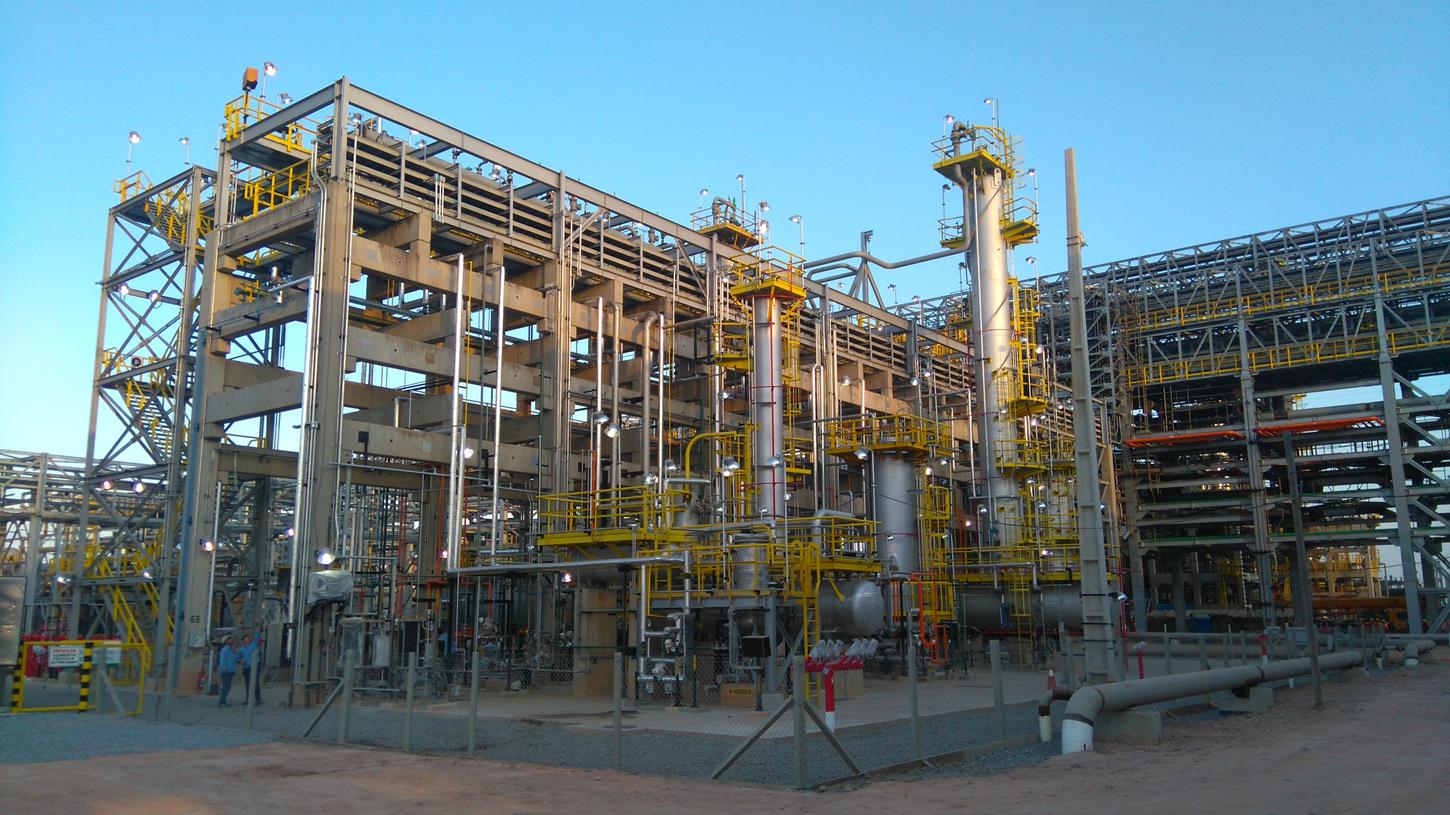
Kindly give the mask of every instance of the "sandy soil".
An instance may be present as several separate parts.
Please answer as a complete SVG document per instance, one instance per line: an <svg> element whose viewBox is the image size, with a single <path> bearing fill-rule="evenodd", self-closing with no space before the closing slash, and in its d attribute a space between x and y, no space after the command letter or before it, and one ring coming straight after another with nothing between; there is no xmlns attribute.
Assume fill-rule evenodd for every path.
<svg viewBox="0 0 1450 815"><path fill-rule="evenodd" d="M1443 812L1450 789L1450 665L1443 661L1374 678L1358 675L1326 685L1326 708L1312 711L1310 690L1280 691L1278 704L1263 714L1171 723L1156 749L1103 745L1100 752L1070 756L984 778L937 778L913 781L882 781L848 792L806 793L746 786L424 756L293 743L262 744L223 750L154 753L0 767L0 810L15 815L70 813L384 813L435 812L540 813L544 812L629 813L664 810L695 813L816 812L844 815L891 812L1074 813L1226 813L1261 815Z"/></svg>

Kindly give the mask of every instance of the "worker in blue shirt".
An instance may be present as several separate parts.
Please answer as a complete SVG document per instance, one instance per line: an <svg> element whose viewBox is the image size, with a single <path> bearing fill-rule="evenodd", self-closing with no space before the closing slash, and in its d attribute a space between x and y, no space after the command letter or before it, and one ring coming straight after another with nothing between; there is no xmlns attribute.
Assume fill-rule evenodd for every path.
<svg viewBox="0 0 1450 815"><path fill-rule="evenodd" d="M218 707L229 707L227 699L233 679L238 667L240 653L236 646L235 638L229 635L218 653L218 672L220 683Z"/></svg>
<svg viewBox="0 0 1450 815"><path fill-rule="evenodd" d="M248 634L243 637L239 653L241 669L244 677L244 687L250 685L253 689L255 704L262 704L260 691L261 679L261 670L263 655L261 638ZM258 670L253 678L251 667L254 661L254 657Z"/></svg>

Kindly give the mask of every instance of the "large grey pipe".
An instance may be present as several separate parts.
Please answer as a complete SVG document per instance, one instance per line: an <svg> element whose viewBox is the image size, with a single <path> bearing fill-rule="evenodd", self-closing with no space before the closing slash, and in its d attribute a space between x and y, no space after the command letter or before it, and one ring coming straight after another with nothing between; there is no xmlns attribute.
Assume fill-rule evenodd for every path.
<svg viewBox="0 0 1450 815"><path fill-rule="evenodd" d="M1425 639L1410 641L1403 646L1404 654L1404 666L1410 668L1418 666L1420 655L1434 648L1436 644L1433 640Z"/></svg>
<svg viewBox="0 0 1450 815"><path fill-rule="evenodd" d="M1093 749L1095 720L1103 712L1121 711L1129 708L1220 691L1237 689L1308 674L1311 669L1308 657L1259 665L1250 665L1089 686L1078 689L1069 699L1063 722L1061 751L1063 755ZM1322 670L1345 669L1363 663L1363 654L1358 649L1326 655L1319 660Z"/></svg>

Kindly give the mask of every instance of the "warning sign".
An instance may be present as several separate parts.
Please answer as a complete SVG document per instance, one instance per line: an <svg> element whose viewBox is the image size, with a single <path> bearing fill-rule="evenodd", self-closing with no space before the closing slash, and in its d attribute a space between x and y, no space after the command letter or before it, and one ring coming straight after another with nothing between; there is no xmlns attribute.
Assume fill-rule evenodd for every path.
<svg viewBox="0 0 1450 815"><path fill-rule="evenodd" d="M73 668L82 666L83 656L83 647L78 645L54 645L49 648L48 657L48 665L52 668Z"/></svg>

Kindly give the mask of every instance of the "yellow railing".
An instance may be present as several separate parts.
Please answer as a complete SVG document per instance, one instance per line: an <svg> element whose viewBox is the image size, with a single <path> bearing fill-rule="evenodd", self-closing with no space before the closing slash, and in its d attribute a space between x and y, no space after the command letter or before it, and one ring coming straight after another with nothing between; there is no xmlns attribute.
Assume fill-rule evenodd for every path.
<svg viewBox="0 0 1450 815"><path fill-rule="evenodd" d="M1379 350L1378 338L1373 332L1360 335L1265 349L1254 349L1248 353L1250 371L1257 372L1375 356ZM1123 384L1130 387L1239 374L1241 360L1236 352L1194 357L1124 367ZM1404 328L1387 332L1387 350L1392 355L1410 351L1450 346L1450 324L1437 326Z"/></svg>
<svg viewBox="0 0 1450 815"><path fill-rule="evenodd" d="M1048 449L1044 440L1017 440L997 440L993 445L994 458L998 469L1008 472L1019 471L1031 471L1045 469Z"/></svg>
<svg viewBox="0 0 1450 815"><path fill-rule="evenodd" d="M114 190L119 196L122 203L150 189L152 184L146 174L142 171L138 171L114 182Z"/></svg>
<svg viewBox="0 0 1450 815"><path fill-rule="evenodd" d="M859 448L887 450L898 449L925 452L945 451L952 449L951 426L908 414L894 414L838 418L825 423L826 446L829 452L838 455L851 454Z"/></svg>
<svg viewBox="0 0 1450 815"><path fill-rule="evenodd" d="M698 210L691 214L691 227L699 232L726 226L753 235L759 235L759 224L753 213L732 199L717 199L709 207Z"/></svg>
<svg viewBox="0 0 1450 815"><path fill-rule="evenodd" d="M233 140L248 127L282 109L282 107L258 96L245 94L226 104L224 110L225 140ZM266 134L265 139L291 152L310 153L308 138L315 138L315 131L303 124L303 119L280 128L280 133L276 131Z"/></svg>
<svg viewBox="0 0 1450 815"><path fill-rule="evenodd" d="M1281 309L1309 307L1338 302L1372 295L1375 288L1375 275L1362 275L1345 279L1300 286L1288 286L1237 296L1227 296L1215 301L1194 303L1143 312L1124 311L1121 323L1126 331L1138 332L1161 328L1179 327L1233 317L1239 314L1254 315ZM1384 272L1379 275L1379 288L1386 294L1395 293L1450 283L1450 263L1438 264Z"/></svg>
<svg viewBox="0 0 1450 815"><path fill-rule="evenodd" d="M684 500L688 494L682 490L660 490L653 486L630 486L603 490L547 495L540 497L540 517L546 533L571 533L590 532L607 529L632 528L646 533L664 529L671 525L673 515L684 507Z"/></svg>
<svg viewBox="0 0 1450 815"><path fill-rule="evenodd" d="M242 183L242 198L251 204L250 212L238 213L240 220L247 220L307 194L312 188L312 169L310 159L304 159L280 170L263 174L260 178Z"/></svg>
<svg viewBox="0 0 1450 815"><path fill-rule="evenodd" d="M190 201L185 188L178 188L168 196L157 196L147 200L144 205L144 210L159 232L163 234L170 245L180 247L184 245L186 232L189 226ZM196 239L198 243L214 226L214 217L203 213L198 216Z"/></svg>

